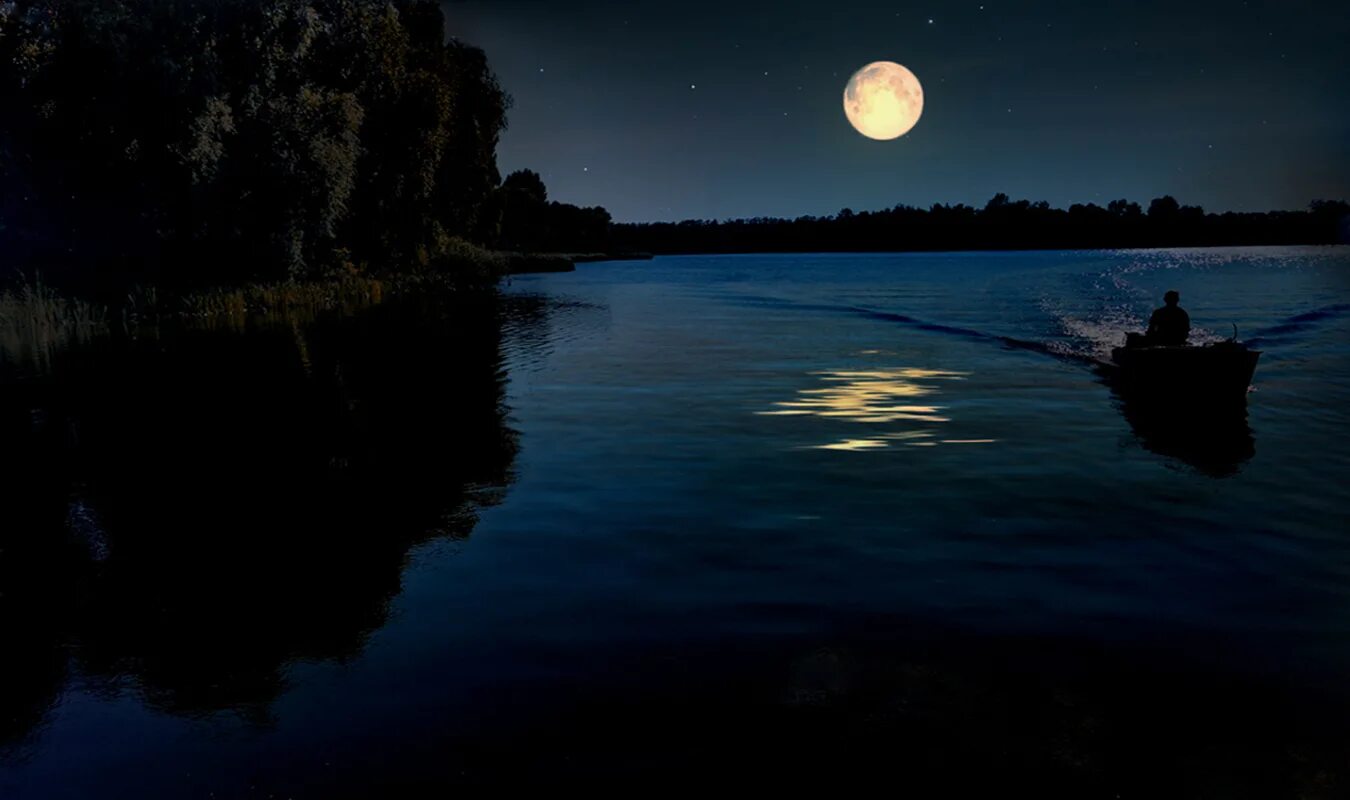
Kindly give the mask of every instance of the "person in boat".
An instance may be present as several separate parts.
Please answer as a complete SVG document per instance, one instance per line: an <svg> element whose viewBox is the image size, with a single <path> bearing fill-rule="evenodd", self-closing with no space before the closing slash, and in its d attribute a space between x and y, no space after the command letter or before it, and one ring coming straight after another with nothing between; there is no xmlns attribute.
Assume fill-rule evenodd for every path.
<svg viewBox="0 0 1350 800"><path fill-rule="evenodd" d="M1187 312L1179 306L1179 293L1173 290L1167 292L1164 297L1165 305L1152 313L1146 335L1147 343L1152 346L1186 346L1190 331L1190 321Z"/></svg>

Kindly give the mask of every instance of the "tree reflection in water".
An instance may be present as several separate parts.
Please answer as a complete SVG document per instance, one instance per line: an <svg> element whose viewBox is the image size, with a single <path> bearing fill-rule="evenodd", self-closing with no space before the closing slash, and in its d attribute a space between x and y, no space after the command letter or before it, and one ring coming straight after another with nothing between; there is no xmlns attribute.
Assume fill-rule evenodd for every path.
<svg viewBox="0 0 1350 800"><path fill-rule="evenodd" d="M384 623L410 547L432 536L467 537L475 522L475 509L494 503L510 481L516 441L505 420L500 352L501 306L425 301L379 305L362 312L253 326L245 332L179 330L132 341L106 341L62 354L39 374L8 375L0 401L6 456L0 469L0 619L7 655L0 668L0 743L21 738L39 723L73 671L111 692L134 687L154 707L187 715L230 709L262 721L284 685L284 666L292 659L346 659L359 654L368 635ZM542 315L542 305L514 299L511 315Z"/></svg>

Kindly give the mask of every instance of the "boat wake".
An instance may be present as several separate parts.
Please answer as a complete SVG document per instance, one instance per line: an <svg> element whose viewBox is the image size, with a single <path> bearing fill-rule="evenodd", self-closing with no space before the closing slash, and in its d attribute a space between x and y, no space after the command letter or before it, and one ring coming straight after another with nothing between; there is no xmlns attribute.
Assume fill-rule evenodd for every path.
<svg viewBox="0 0 1350 800"><path fill-rule="evenodd" d="M749 305L816 312L843 314L903 325L912 329L993 344L1008 349L1036 352L1059 359L1087 364L1100 363L1102 358L1095 348L1081 349L1064 342L1050 342L1025 339L924 320L909 315L855 305L841 304L805 303L779 298L763 296L742 295L735 298L739 302ZM1123 331L1117 338L1123 341Z"/></svg>
<svg viewBox="0 0 1350 800"><path fill-rule="evenodd" d="M1321 323L1350 315L1350 304L1334 304L1292 316L1275 325L1259 329L1246 341L1250 347L1259 347L1275 342L1285 341L1312 330Z"/></svg>
<svg viewBox="0 0 1350 800"><path fill-rule="evenodd" d="M840 307L858 315L884 321L900 323L914 329L999 344L1007 348L1033 351L1059 357L1075 357L1073 353L1058 350L1053 344L988 333L972 329L929 322L898 313L876 310L858 306Z"/></svg>
<svg viewBox="0 0 1350 800"><path fill-rule="evenodd" d="M901 325L916 330L988 343L1010 349L1041 353L1059 359L1091 366L1109 365L1111 349L1123 345L1127 331L1142 331L1146 323L1126 304L1104 308L1094 316L1084 318L1065 313L1048 299L1041 301L1040 308L1059 329L1055 338L1043 341L1016 337L935 322L896 312L849 304L808 303L767 296L739 295L734 300L747 305L858 316ZM1255 349L1293 339L1329 321L1350 317L1350 304L1334 304L1295 315L1273 325L1257 329L1242 339L1246 345ZM1210 344L1229 339L1229 333L1194 328L1190 340L1195 344Z"/></svg>

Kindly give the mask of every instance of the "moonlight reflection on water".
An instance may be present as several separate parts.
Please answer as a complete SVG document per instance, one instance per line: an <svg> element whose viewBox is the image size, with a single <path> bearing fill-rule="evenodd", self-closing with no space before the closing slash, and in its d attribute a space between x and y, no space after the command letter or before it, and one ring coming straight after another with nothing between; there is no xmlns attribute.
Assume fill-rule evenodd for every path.
<svg viewBox="0 0 1350 800"><path fill-rule="evenodd" d="M811 373L828 385L798 390L797 399L773 403L775 409L756 412L760 416L810 416L850 422L891 426L908 422L943 424L950 422L945 406L928 403L907 402L939 394L941 390L933 381L963 381L970 373L942 370L904 367L867 370L834 370ZM987 439L936 439L935 432L924 427L916 429L879 431L864 438L848 437L812 448L845 451L885 450L895 444L928 448L940 444L964 444L993 442Z"/></svg>

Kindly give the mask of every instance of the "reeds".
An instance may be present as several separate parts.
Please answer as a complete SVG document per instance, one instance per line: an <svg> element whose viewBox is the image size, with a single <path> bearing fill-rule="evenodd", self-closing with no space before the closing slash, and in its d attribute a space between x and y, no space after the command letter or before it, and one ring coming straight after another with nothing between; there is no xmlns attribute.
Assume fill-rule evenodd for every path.
<svg viewBox="0 0 1350 800"><path fill-rule="evenodd" d="M44 284L37 276L20 282L16 288L0 292L0 355L22 363L44 363L58 349L108 333L108 313L106 308L81 300L63 296Z"/></svg>
<svg viewBox="0 0 1350 800"><path fill-rule="evenodd" d="M447 238L437 249L435 256L417 268L378 278L352 272L331 279L250 284L171 294L152 286L132 288L120 304L102 305L64 295L44 284L39 276L21 276L12 288L0 291L0 357L13 362L42 366L57 350L115 332L133 337L157 334L165 324L194 328L243 330L252 325L305 323L327 313L353 313L379 304L396 295L469 291L491 287L504 275L572 270L570 256L493 252L459 239Z"/></svg>
<svg viewBox="0 0 1350 800"><path fill-rule="evenodd" d="M387 295L386 282L378 279L353 276L333 281L289 282L270 284L257 283L233 288L220 288L190 293L179 298L175 314L193 324L209 327L227 327L242 328L252 321L264 321L268 319L307 320L329 311L352 312L381 303Z"/></svg>

